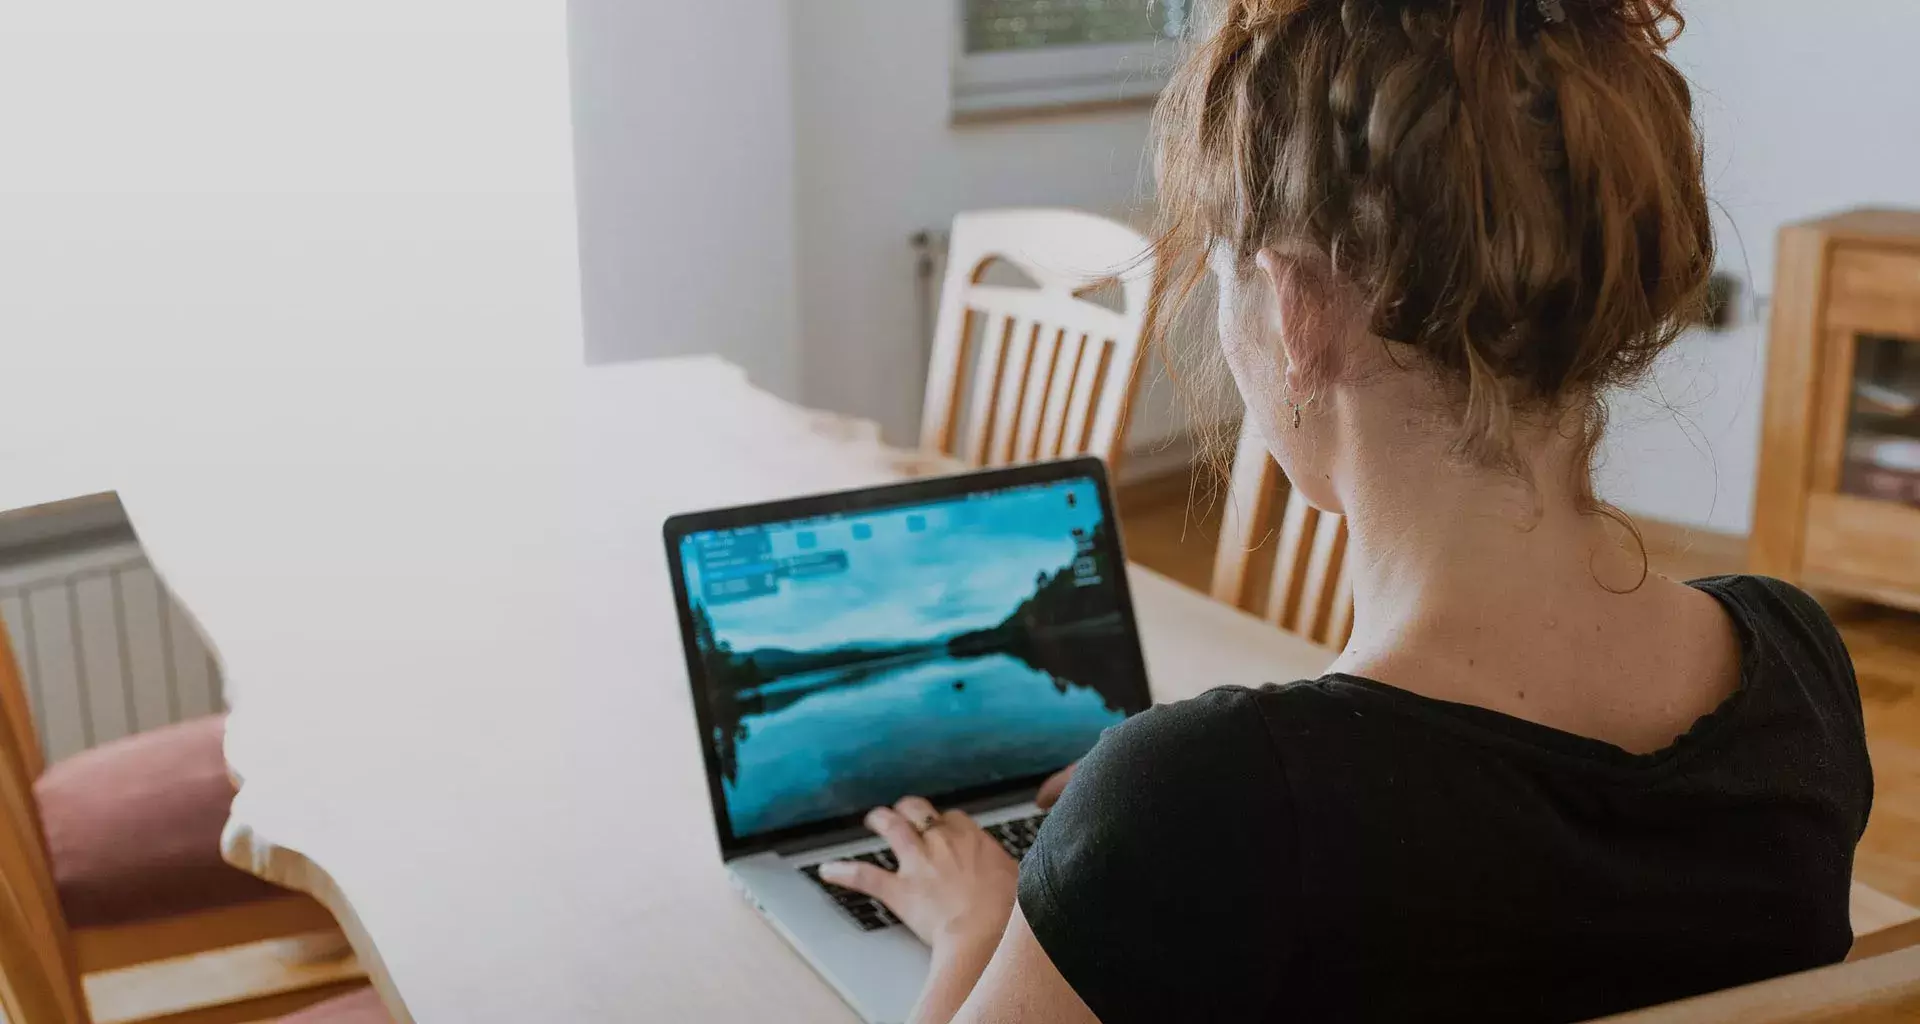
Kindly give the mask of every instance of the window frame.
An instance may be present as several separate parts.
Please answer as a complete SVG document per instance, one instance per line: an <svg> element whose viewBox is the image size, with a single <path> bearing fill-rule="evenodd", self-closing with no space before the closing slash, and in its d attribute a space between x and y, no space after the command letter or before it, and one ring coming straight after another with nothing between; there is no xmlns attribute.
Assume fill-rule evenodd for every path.
<svg viewBox="0 0 1920 1024"><path fill-rule="evenodd" d="M1133 43L1066 44L1028 49L974 53L966 49L967 17L965 0L952 0L955 23L950 110L955 121L1084 106L1151 103L1163 91L1169 79L1171 67L1188 43L1169 38Z"/></svg>

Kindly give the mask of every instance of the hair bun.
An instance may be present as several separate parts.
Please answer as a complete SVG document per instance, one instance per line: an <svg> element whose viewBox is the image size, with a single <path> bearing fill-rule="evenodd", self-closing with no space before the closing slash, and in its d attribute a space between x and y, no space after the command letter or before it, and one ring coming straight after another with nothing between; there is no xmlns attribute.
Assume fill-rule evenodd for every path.
<svg viewBox="0 0 1920 1024"><path fill-rule="evenodd" d="M1643 33L1656 49L1663 50L1684 30L1685 20L1678 8L1680 0L1552 0L1567 12L1570 20L1612 22L1634 32Z"/></svg>
<svg viewBox="0 0 1920 1024"><path fill-rule="evenodd" d="M1207 9L1227 18L1184 59L1161 98L1155 119L1159 220L1155 290L1147 308L1152 336L1162 339L1224 245L1242 269L1263 249L1281 246L1318 255L1371 336L1415 354L1458 396L1456 451L1489 465L1512 466L1515 415L1586 413L1581 450L1590 458L1604 423L1606 390L1642 379L1699 309L1715 253L1690 84L1662 51L1684 25L1674 0L1221 0ZM1298 365L1309 388L1338 377L1338 365Z"/></svg>

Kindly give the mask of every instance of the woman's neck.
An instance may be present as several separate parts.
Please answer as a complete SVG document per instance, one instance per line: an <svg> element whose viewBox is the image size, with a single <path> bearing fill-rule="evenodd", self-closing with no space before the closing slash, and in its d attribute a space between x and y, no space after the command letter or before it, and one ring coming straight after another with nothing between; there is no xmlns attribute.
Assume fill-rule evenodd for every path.
<svg viewBox="0 0 1920 1024"><path fill-rule="evenodd" d="M1539 431L1528 450L1527 475L1472 465L1450 452L1447 434L1399 415L1362 415L1348 408L1342 427L1347 450L1368 456L1347 460L1340 475L1349 532L1348 560L1356 598L1355 632L1337 667L1348 671L1404 659L1410 649L1434 665L1436 652L1457 654L1463 666L1481 664L1528 635L1546 640L1563 626L1627 604L1643 570L1636 553L1625 551L1610 536L1605 518L1583 508L1573 477L1577 448L1559 431Z"/></svg>
<svg viewBox="0 0 1920 1024"><path fill-rule="evenodd" d="M1315 461L1347 514L1349 570L1355 594L1354 632L1332 668L1430 697L1482 707L1640 752L1662 749L1738 686L1741 651L1731 623L1713 597L1645 572L1645 558L1584 501L1580 432L1567 423L1523 429L1515 448L1526 455L1524 474L1476 466L1451 453L1448 427L1409 410L1440 407L1434 396L1418 393L1416 375L1402 375L1375 386L1334 394L1321 435L1339 446Z"/></svg>

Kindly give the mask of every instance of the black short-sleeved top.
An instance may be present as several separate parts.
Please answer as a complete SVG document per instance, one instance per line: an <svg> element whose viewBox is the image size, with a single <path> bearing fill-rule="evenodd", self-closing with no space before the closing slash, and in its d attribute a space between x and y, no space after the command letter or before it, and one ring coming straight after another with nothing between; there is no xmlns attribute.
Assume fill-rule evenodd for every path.
<svg viewBox="0 0 1920 1024"><path fill-rule="evenodd" d="M1771 578L1732 576L1692 583L1721 602L1736 623L1742 657L1740 688L1666 750L1645 755L1480 708L1432 699L1342 674L1255 690L1227 688L1142 713L1109 733L1086 758L1021 867L1019 905L1054 965L1104 1024L1174 1021L1578 1021L1841 960L1850 947L1849 891L1853 854L1868 817L1872 781L1851 660L1828 617L1806 594Z"/></svg>

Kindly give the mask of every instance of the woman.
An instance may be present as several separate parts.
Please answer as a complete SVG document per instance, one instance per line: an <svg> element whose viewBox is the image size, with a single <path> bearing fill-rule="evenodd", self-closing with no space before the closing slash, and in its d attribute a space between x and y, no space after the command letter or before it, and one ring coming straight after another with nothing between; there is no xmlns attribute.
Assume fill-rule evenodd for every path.
<svg viewBox="0 0 1920 1024"><path fill-rule="evenodd" d="M1645 573L1644 552L1617 540L1619 515L1593 498L1590 472L1609 389L1640 378L1698 305L1714 254L1688 86L1664 54L1681 21L1668 0L1231 0L1171 85L1156 117L1162 216L1153 322L1162 334L1208 266L1218 286L1220 348L1251 414L1288 477L1316 507L1348 516L1356 606L1354 636L1323 678L1257 690L1226 689L1144 713L1109 734L1082 763L1024 863L1016 866L964 816L911 797L868 818L898 851L899 873L842 863L821 875L881 898L935 950L935 970L916 1015L922 1021L1580 1020L1839 960L1848 951L1850 863L1870 807L1871 779L1851 662L1830 622L1806 595L1778 581L1734 576L1682 584Z"/></svg>

